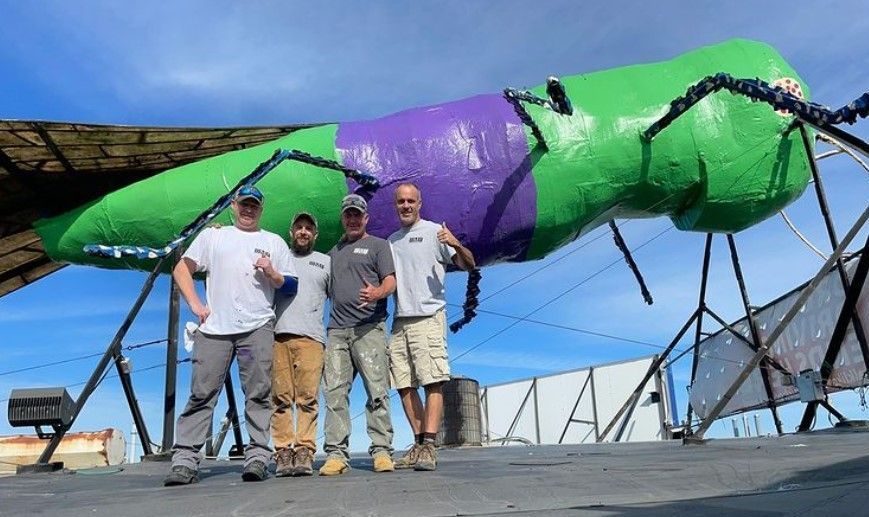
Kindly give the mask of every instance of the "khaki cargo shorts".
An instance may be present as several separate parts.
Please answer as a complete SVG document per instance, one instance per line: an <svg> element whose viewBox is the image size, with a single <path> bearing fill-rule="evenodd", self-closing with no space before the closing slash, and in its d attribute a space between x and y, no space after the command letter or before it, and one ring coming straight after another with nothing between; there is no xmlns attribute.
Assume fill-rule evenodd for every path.
<svg viewBox="0 0 869 517"><path fill-rule="evenodd" d="M441 310L432 316L395 318L389 347L391 384L394 389L415 388L449 380L450 373L447 355L445 334L446 328L445 311Z"/></svg>

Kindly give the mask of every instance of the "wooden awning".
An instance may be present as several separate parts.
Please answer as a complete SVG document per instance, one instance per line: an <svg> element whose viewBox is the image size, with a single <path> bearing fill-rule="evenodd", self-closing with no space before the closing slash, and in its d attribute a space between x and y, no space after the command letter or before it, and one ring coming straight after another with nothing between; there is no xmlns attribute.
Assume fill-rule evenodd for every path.
<svg viewBox="0 0 869 517"><path fill-rule="evenodd" d="M41 241L32 228L33 222L40 218L59 214L86 203L107 193L166 170L209 157L271 141L294 131L317 125L293 125L269 127L193 128L118 126L38 121L0 120L0 297L31 283L65 266L51 261L44 252Z"/></svg>

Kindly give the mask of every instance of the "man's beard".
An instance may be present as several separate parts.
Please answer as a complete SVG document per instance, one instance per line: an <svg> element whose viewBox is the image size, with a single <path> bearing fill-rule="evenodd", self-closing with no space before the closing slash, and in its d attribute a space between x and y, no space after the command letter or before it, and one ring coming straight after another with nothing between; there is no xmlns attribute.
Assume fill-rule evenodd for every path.
<svg viewBox="0 0 869 517"><path fill-rule="evenodd" d="M312 250L313 242L309 242L309 243L303 246L294 241L292 244L292 251L298 255L305 255L309 254Z"/></svg>

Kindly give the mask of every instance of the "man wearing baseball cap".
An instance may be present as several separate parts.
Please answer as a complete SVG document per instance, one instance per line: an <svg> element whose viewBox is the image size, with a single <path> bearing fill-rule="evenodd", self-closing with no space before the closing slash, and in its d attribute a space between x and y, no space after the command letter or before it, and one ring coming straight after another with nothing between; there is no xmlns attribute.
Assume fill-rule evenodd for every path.
<svg viewBox="0 0 869 517"><path fill-rule="evenodd" d="M351 432L349 409L349 393L356 372L360 373L368 396L366 406L367 429L371 442L369 453L373 456L375 472L393 472L392 449L393 430L391 421L389 399L389 375L385 328L387 298L393 293L396 284L393 260L388 241L367 234L368 213L365 199L354 193L343 198L341 209L341 221L345 231L344 236L329 252L331 260L331 281L329 294L331 302L324 372L324 388L326 405L324 450L329 457L319 471L320 475L329 476L342 474L349 471L349 439Z"/></svg>
<svg viewBox="0 0 869 517"><path fill-rule="evenodd" d="M298 292L293 296L277 293L274 356L272 370L272 398L275 409L272 416L271 433L276 452L276 476L310 476L313 472L312 464L316 446L318 408L318 394L323 368L324 345L326 341L323 312L330 279L330 257L313 250L318 234L317 218L307 212L299 212L292 219L290 228L291 252L299 280Z"/></svg>
<svg viewBox="0 0 869 517"><path fill-rule="evenodd" d="M268 428L272 410L270 396L275 314L273 308L275 289L295 292L297 275L287 244L276 234L260 229L264 198L260 190L253 186L240 188L231 204L235 223L231 226L206 228L195 238L174 269L173 276L181 293L200 323L194 337L193 368L190 397L184 410L179 417L170 473L164 480L165 486L190 484L198 481L198 467L202 457L201 451L213 418L213 410L234 356L236 356L245 394L245 420L250 441L246 448L242 478L246 481L258 481L268 478L267 466L271 456ZM206 303L202 303L194 285L193 274L198 272L206 275Z"/></svg>

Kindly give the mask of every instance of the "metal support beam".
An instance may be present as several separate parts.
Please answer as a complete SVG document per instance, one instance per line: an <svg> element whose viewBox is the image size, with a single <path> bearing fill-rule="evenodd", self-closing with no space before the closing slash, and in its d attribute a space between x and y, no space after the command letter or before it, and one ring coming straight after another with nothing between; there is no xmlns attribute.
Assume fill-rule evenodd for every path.
<svg viewBox="0 0 869 517"><path fill-rule="evenodd" d="M536 444L541 444L541 436L540 429L539 412L538 391L537 380L535 379L533 386L533 397L535 426L536 440Z"/></svg>
<svg viewBox="0 0 869 517"><path fill-rule="evenodd" d="M65 434L73 425L88 399L105 375L105 370L109 363L120 351L122 341L152 289L155 281L166 259L160 258L147 278L137 298L104 354L98 363L77 399L70 423L66 426L57 430L37 461L40 465L48 462Z"/></svg>
<svg viewBox="0 0 869 517"><path fill-rule="evenodd" d="M176 399L177 369L178 347L178 328L180 308L179 291L175 282L170 275L169 282L169 300L166 361L166 371L164 391L164 408L162 452L167 452L172 448L174 441L175 411ZM177 262L179 255L177 251L173 255L173 260Z"/></svg>
<svg viewBox="0 0 869 517"><path fill-rule="evenodd" d="M804 125L800 125L801 138L809 160L810 167L814 181L814 186L819 206L832 247L836 248L838 244L835 228L830 214L822 179L818 171L816 158ZM856 309L848 316L853 325L866 368L869 369L869 348L863 323ZM816 412L819 405L817 401L808 403L797 432L805 432L810 428L815 419ZM831 362L835 360L841 348L842 340L835 341L832 338L824 359L826 365L828 357ZM849 281L841 258L836 261L836 267L845 293L849 292ZM825 387L829 376L824 376L822 366L822 382Z"/></svg>
<svg viewBox="0 0 869 517"><path fill-rule="evenodd" d="M835 249L839 244L823 186L822 178L819 173L811 144L805 127L800 125L801 136L809 161L820 210L824 220L828 236L831 244L831 248ZM869 369L869 348L863 323L856 310L851 313L851 318L866 368ZM836 260L836 267L845 293L849 291L849 282L842 258Z"/></svg>
<svg viewBox="0 0 869 517"><path fill-rule="evenodd" d="M565 425L563 431L559 437L558 444L562 443L565 437L571 423L577 421L574 419L576 411L584 393L590 382L591 378L591 370L589 373L578 395L574 405Z"/></svg>
<svg viewBox="0 0 869 517"><path fill-rule="evenodd" d="M840 421L845 421L848 419L844 415L837 410L827 401L820 401L819 404L826 409L835 417Z"/></svg>
<svg viewBox="0 0 869 517"><path fill-rule="evenodd" d="M748 363L743 370L701 423L693 439L685 442L702 440L704 434L721 413L737 391L764 357L772 344L776 342L810 296L815 290L834 263L842 254L869 218L869 207L867 207L852 227L841 243L811 281L805 287L795 302L766 340Z"/></svg>
<svg viewBox="0 0 869 517"><path fill-rule="evenodd" d="M734 272L740 292L747 321L752 338L753 347L759 347L761 340L748 295L741 268L735 241L732 234L727 234L727 238ZM760 372L767 398L767 407L771 412L776 430L779 435L783 434L782 424L778 414L769 376L770 357L764 356L761 362L761 368Z"/></svg>
<svg viewBox="0 0 869 517"><path fill-rule="evenodd" d="M533 378L530 386L524 397L522 402L519 407L516 414L507 431L505 438L511 438L516 427L529 398L536 385L537 378Z"/></svg>
<svg viewBox="0 0 869 517"><path fill-rule="evenodd" d="M837 127L828 125L820 126L805 120L801 121L811 126L821 133L831 137L847 145L856 150L865 156L869 157L869 143L855 136L848 133Z"/></svg>
<svg viewBox="0 0 869 517"><path fill-rule="evenodd" d="M707 307L705 310L706 314L711 317L739 341L747 345L752 351L756 352L759 348L756 343L748 339L739 332L732 326L726 322L718 315L713 311ZM770 357L767 357L761 366L766 369L773 368L779 371L780 373L790 375L791 373L782 365L776 360Z"/></svg>
<svg viewBox="0 0 869 517"><path fill-rule="evenodd" d="M845 300L830 339L830 343L821 365L821 381L826 393L826 386L832 371L850 322L852 313L856 310L857 303L869 272L869 235L855 271L854 277L846 294ZM800 424L797 432L804 432L809 430L814 420L819 402L815 401L808 403Z"/></svg>
<svg viewBox="0 0 869 517"><path fill-rule="evenodd" d="M689 318L662 354L653 361L643 378L633 392L621 407L597 438L596 442L602 442L615 425L629 409L634 407L639 399L640 394L648 381L658 369L694 322L700 313L699 307Z"/></svg>
<svg viewBox="0 0 869 517"><path fill-rule="evenodd" d="M600 432L599 425L600 424L598 414L596 400L596 394L595 381L594 377L595 369L590 367L589 375L590 379L590 383L592 402L592 406L594 425L595 436L596 442L599 441Z"/></svg>
<svg viewBox="0 0 869 517"><path fill-rule="evenodd" d="M707 233L706 237L701 278L701 284L698 302L698 314L695 334L695 338L693 347L691 377L690 385L693 385L699 360L699 346L702 335L703 316L706 308L705 300L710 262L713 233ZM689 398L686 420L687 424L686 431L691 429L691 422L693 414L693 407L690 402L690 396Z"/></svg>
<svg viewBox="0 0 869 517"><path fill-rule="evenodd" d="M120 353L120 346L114 350L113 357L118 376L120 382L138 434L141 440L142 449L145 456L153 454L150 436L135 394L130 373L129 361Z"/></svg>

